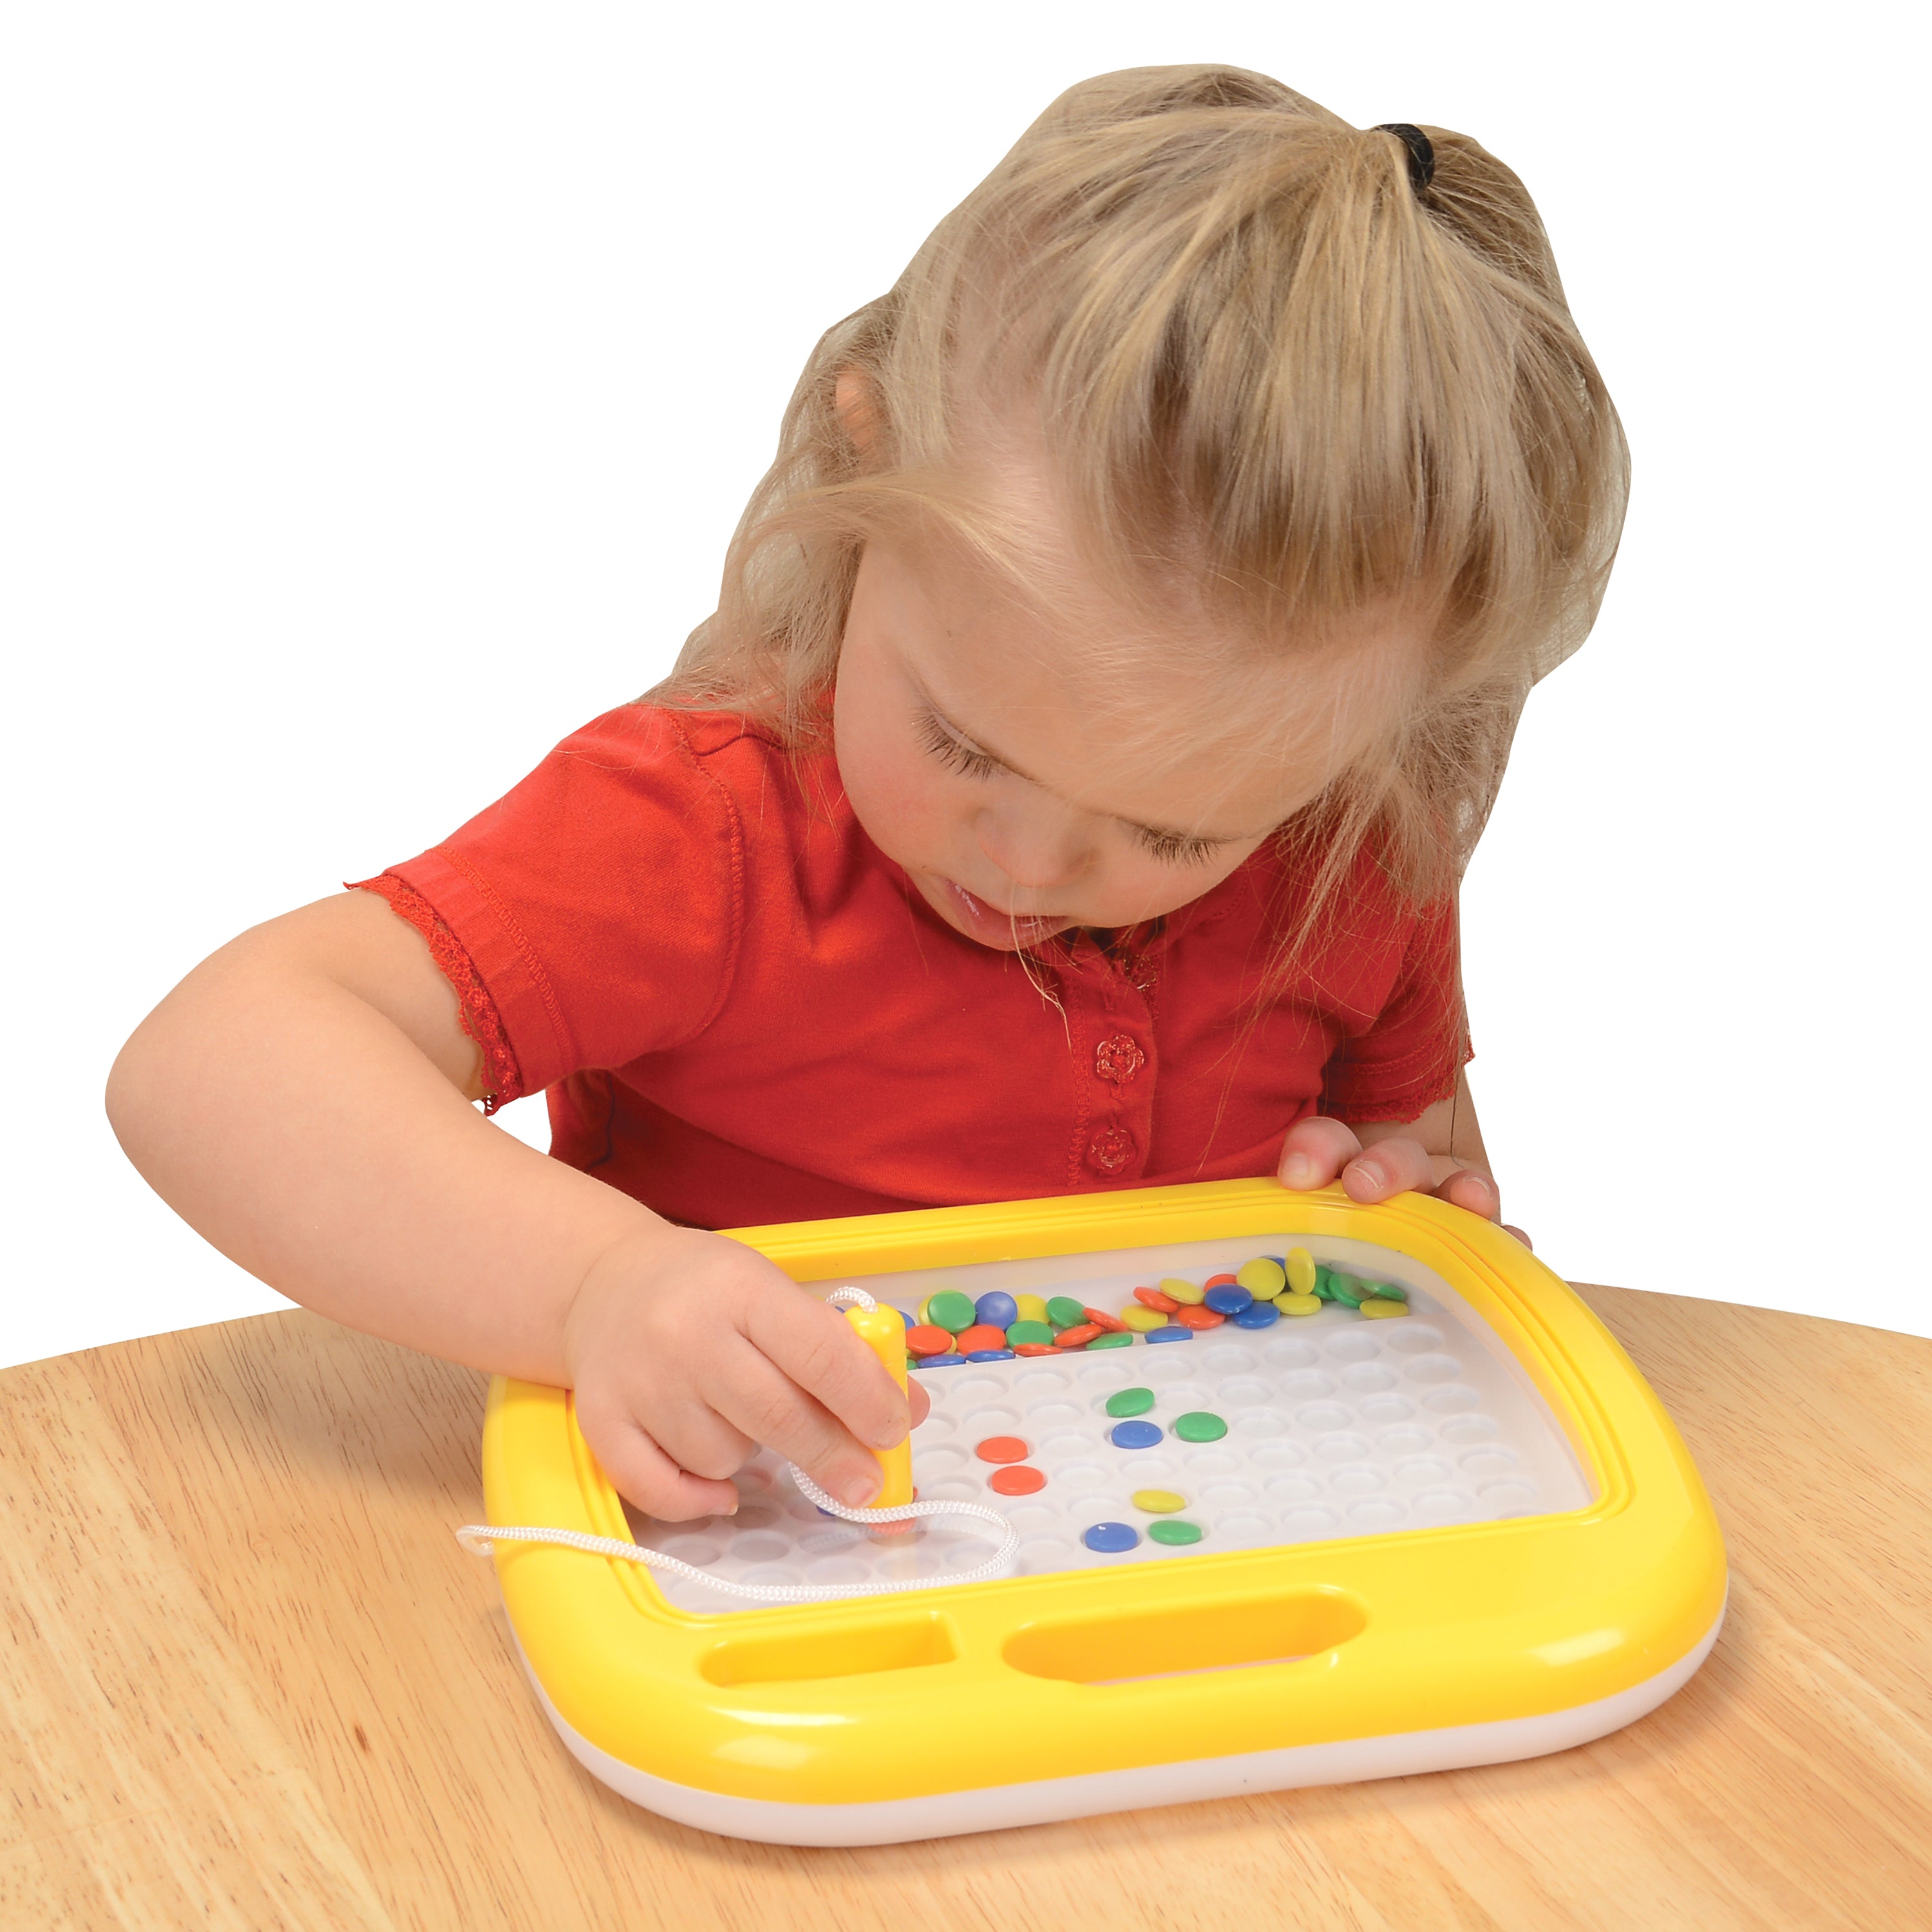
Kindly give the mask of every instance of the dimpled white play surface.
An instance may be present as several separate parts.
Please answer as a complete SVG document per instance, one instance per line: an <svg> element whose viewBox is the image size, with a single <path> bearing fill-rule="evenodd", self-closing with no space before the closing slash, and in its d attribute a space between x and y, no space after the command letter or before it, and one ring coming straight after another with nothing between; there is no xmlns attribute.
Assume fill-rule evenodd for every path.
<svg viewBox="0 0 1932 1932"><path fill-rule="evenodd" d="M908 1312L938 1289L1068 1295L1111 1312L1166 1276L1200 1280L1299 1244L1324 1265L1408 1290L1408 1316L1373 1322L1340 1304L1252 1330L1227 1322L1190 1340L914 1370L933 1407L914 1435L914 1478L919 1498L970 1500L1000 1509L1019 1531L1018 1574L1071 1571L1122 1563L1186 1562L1192 1556L1571 1510L1593 1501L1590 1484L1555 1417L1504 1343L1439 1276L1412 1258L1368 1243L1316 1237L1244 1238L863 1277L856 1285ZM890 1537L825 1517L796 1491L781 1459L764 1450L735 1479L742 1500L736 1516L674 1525L628 1512L637 1540L726 1578L758 1584L847 1584L944 1574L974 1568L994 1553L991 1526L942 1517ZM1155 1398L1142 1417L1160 1436L1146 1448L1116 1447L1108 1397L1138 1387ZM670 1603L693 1611L728 1612L758 1605L660 1572L656 1580ZM1190 1412L1222 1418L1228 1432L1210 1443L1181 1442L1172 1425ZM1036 1470L1045 1481L1032 1494L1002 1495L988 1486L1000 1468ZM1127 1526L1132 1546L1103 1553L1083 1540L1100 1523ZM979 1444L1017 1437L1027 1452L1020 1465L982 1460ZM1148 1534L1161 1520L1198 1526L1198 1542L1164 1545ZM1156 1515L1132 1500L1149 1490L1179 1496L1182 1508Z"/></svg>

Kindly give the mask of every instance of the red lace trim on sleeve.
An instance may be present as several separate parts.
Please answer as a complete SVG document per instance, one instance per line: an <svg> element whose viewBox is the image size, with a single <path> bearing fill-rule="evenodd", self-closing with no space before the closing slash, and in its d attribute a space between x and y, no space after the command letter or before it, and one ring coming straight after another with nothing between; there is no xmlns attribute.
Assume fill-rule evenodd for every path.
<svg viewBox="0 0 1932 1932"><path fill-rule="evenodd" d="M349 890L367 890L385 898L393 911L423 935L436 964L458 994L462 1030L479 1048L483 1063L484 1108L486 1115L524 1094L520 1069L496 1006L466 949L426 898L394 874L349 884Z"/></svg>

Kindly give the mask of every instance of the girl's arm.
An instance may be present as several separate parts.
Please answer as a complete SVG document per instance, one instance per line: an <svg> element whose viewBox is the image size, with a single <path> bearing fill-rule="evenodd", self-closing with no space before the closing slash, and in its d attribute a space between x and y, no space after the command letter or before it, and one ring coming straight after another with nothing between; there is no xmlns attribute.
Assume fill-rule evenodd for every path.
<svg viewBox="0 0 1932 1932"><path fill-rule="evenodd" d="M906 1401L848 1322L753 1251L716 1235L674 1226L615 1190L531 1149L478 1114L481 1055L462 1030L457 998L420 934L373 895L356 892L320 902L245 933L196 968L142 1023L119 1055L108 1082L107 1111L124 1149L158 1192L215 1246L273 1288L345 1324L469 1365L574 1389L585 1436L620 1490L655 1514L683 1518L735 1507L729 1476L761 1442L796 1460L835 1494L861 1502L878 1489L878 1465L862 1443L890 1448L906 1433Z"/></svg>
<svg viewBox="0 0 1932 1932"><path fill-rule="evenodd" d="M1353 1126L1329 1117L1311 1116L1296 1124L1286 1138L1278 1170L1282 1184L1296 1190L1314 1189L1339 1180L1352 1199L1366 1204L1409 1190L1431 1193L1490 1220L1501 1220L1500 1193L1490 1170L1466 1072L1459 1072L1456 1094L1432 1106L1414 1120L1364 1123ZM1507 1230L1530 1245L1522 1229Z"/></svg>

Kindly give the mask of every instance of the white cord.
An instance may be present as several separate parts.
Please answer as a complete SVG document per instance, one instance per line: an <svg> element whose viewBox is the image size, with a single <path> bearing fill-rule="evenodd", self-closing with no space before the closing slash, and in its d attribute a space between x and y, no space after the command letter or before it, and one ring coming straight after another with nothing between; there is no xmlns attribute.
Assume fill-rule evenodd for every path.
<svg viewBox="0 0 1932 1932"><path fill-rule="evenodd" d="M458 1543L475 1556L490 1557L498 1541L550 1545L638 1564L696 1582L724 1594L772 1604L799 1603L895 1593L991 1581L1008 1573L1018 1549L1020 1533L1008 1519L988 1506L964 1501L916 1502L884 1509L854 1509L836 1501L794 1463L788 1472L806 1499L836 1517L858 1524L874 1525L945 1516L969 1516L991 1522L1002 1532L1001 1544L992 1558L956 1574L891 1581L818 1586L753 1585L723 1578L695 1565L636 1543L558 1528L468 1524L454 1531ZM863 1289L841 1287L826 1298L830 1306L854 1305L870 1311L878 1305Z"/></svg>

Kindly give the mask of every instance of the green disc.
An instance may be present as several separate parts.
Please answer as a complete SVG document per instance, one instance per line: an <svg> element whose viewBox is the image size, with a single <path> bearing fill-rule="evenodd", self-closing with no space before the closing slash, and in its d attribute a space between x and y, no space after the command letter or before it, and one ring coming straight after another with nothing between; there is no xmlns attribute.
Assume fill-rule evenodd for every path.
<svg viewBox="0 0 1932 1932"><path fill-rule="evenodd" d="M1388 1283L1377 1283L1371 1285L1364 1284L1364 1294L1372 1292L1374 1297L1405 1302L1408 1300L1408 1291L1400 1285Z"/></svg>
<svg viewBox="0 0 1932 1932"><path fill-rule="evenodd" d="M1312 1292L1324 1301L1334 1300L1333 1271L1324 1266L1317 1265L1316 1284Z"/></svg>
<svg viewBox="0 0 1932 1932"><path fill-rule="evenodd" d="M1108 1348L1132 1346L1136 1339L1132 1332L1121 1333L1104 1332L1086 1345L1089 1352Z"/></svg>
<svg viewBox="0 0 1932 1932"><path fill-rule="evenodd" d="M1151 1542L1172 1546L1185 1546L1201 1541L1204 1532L1199 1526L1183 1519L1165 1516L1148 1525L1146 1532Z"/></svg>
<svg viewBox="0 0 1932 1932"><path fill-rule="evenodd" d="M1131 1388L1115 1392L1107 1398L1105 1410L1109 1416L1118 1418L1133 1418L1146 1414L1154 1405L1155 1397L1152 1390L1144 1388Z"/></svg>
<svg viewBox="0 0 1932 1932"><path fill-rule="evenodd" d="M1072 1298L1056 1295L1047 1303L1048 1319L1057 1328L1083 1325L1087 1321L1084 1305Z"/></svg>
<svg viewBox="0 0 1932 1932"><path fill-rule="evenodd" d="M1023 1344L1051 1345L1054 1339L1053 1330L1047 1323L1032 1321L1016 1321L1005 1330L1009 1346L1017 1347Z"/></svg>
<svg viewBox="0 0 1932 1932"><path fill-rule="evenodd" d="M1369 1292L1362 1283L1354 1277L1338 1273L1331 1276L1330 1299L1352 1308L1359 1306L1360 1301Z"/></svg>
<svg viewBox="0 0 1932 1932"><path fill-rule="evenodd" d="M1172 1432L1178 1439L1188 1443L1205 1443L1220 1440L1228 1433L1228 1425L1222 1418L1208 1412L1191 1412L1178 1417L1173 1425Z"/></svg>
<svg viewBox="0 0 1932 1932"><path fill-rule="evenodd" d="M943 1291L932 1296L925 1310L928 1323L956 1334L974 1324L976 1317L974 1300L959 1291Z"/></svg>

